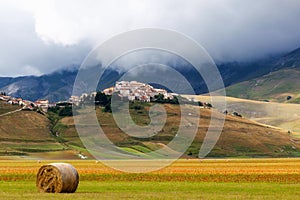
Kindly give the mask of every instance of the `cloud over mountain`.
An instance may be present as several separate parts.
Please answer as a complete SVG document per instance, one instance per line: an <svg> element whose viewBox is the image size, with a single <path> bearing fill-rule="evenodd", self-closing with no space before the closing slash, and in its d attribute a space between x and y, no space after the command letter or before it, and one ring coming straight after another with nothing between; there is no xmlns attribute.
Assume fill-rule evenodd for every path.
<svg viewBox="0 0 300 200"><path fill-rule="evenodd" d="M214 0L210 1L198 0L185 1L181 0L167 0L163 1L155 0L150 1L144 0L129 0L119 1L115 0L105 1L90 0L86 1L57 0L48 0L40 1L36 0L14 1L5 0L0 2L0 25L1 29L0 36L0 76L37 74L43 74L56 70L60 67L70 65L75 63L79 64L93 47L114 35L122 32L145 27L154 27L172 29L183 33L191 37L204 46L214 59L222 61L241 60L249 60L292 50L300 46L300 28L298 21L300 17L300 2L296 0L285 1L275 0L264 0L256 2L248 0L243 1L235 0Z"/></svg>

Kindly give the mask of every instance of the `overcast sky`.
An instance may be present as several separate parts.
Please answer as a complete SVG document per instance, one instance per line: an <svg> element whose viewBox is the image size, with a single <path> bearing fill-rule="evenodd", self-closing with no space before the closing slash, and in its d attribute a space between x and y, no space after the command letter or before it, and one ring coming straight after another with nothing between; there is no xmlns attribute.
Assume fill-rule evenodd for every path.
<svg viewBox="0 0 300 200"><path fill-rule="evenodd" d="M75 64L79 64L93 47L114 35L122 32L145 27L151 27L172 29L183 33L193 38L203 46L215 60L224 61L245 61L290 51L300 46L300 0L261 0L257 1L247 0L136 0L42 0L31 1L27 0L18 1L10 0L0 0L0 76L39 75Z"/></svg>

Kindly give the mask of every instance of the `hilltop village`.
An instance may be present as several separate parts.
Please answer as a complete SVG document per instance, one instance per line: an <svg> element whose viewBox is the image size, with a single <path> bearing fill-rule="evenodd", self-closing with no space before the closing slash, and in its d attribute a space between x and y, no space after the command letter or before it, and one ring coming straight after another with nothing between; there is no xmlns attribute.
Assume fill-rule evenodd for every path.
<svg viewBox="0 0 300 200"><path fill-rule="evenodd" d="M163 99L168 100L173 100L178 94L173 93L169 93L164 89L158 89L148 84L135 81L119 81L121 82L116 82L114 87L107 88L102 91L105 95L111 95L115 92L121 99L125 100L134 101L149 102L154 99L158 96ZM9 104L22 106L22 110L28 110L32 111L38 109L44 112L47 112L49 108L68 104L78 106L88 98L95 99L97 92L93 92L89 94L88 93L84 93L79 96L72 96L66 101L54 102L50 103L48 99L41 99L36 101L32 101L14 97L7 95L3 92L0 95L0 100L5 101Z"/></svg>
<svg viewBox="0 0 300 200"><path fill-rule="evenodd" d="M3 101L7 102L9 104L14 105L18 105L22 107L22 110L26 110L33 111L37 109L38 108L42 110L43 112L47 112L47 111L49 107L56 106L56 103L54 103L50 104L48 100L38 100L34 102L20 98L18 98L7 95L3 92L0 95L0 100Z"/></svg>
<svg viewBox="0 0 300 200"><path fill-rule="evenodd" d="M119 81L121 82L116 82L115 86L103 90L102 92L106 95L111 95L115 92L121 99L125 100L133 101L150 102L154 97L158 95L162 95L164 99L172 99L176 96L178 96L178 94L172 93L168 93L166 90L162 89L157 89L152 86L148 84L142 83L135 81ZM93 98L95 98L97 94L98 93L94 92L89 95L89 94L85 93L80 96L72 96L69 100L69 102L75 105L79 105L83 100L89 96Z"/></svg>

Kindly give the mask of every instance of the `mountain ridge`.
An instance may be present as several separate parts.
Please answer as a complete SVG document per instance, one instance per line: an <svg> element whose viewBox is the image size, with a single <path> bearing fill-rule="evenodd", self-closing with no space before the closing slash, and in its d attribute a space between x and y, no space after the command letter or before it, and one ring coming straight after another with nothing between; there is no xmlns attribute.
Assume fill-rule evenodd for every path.
<svg viewBox="0 0 300 200"><path fill-rule="evenodd" d="M228 96L257 100L273 101L277 102L300 103L300 87L299 89L300 81L300 48L299 48L283 56L277 60L273 61L270 72L262 76L235 84L230 86L226 88L226 92Z"/></svg>
<svg viewBox="0 0 300 200"><path fill-rule="evenodd" d="M73 85L76 78L79 66L73 65L71 70L65 69L53 72L54 73L38 76L26 76L11 78L13 77L0 77L0 91L5 92L9 95L35 101L38 99L47 99L51 102L55 102L68 99L71 95L73 90ZM280 57L273 58L269 58L253 62L243 62L245 63L234 62L222 63L217 65L224 82L225 87L227 87L229 96L248 98L252 97L245 95L239 96L232 92L231 86L240 84L246 81L250 81L276 71L287 68L299 69L300 63L300 47ZM175 62L170 62L169 65L171 65L189 81L194 89L196 94L200 94L207 93L208 91L205 83L201 76L189 65L171 64ZM103 84L98 86L98 89L103 89L112 86L124 73L124 72L112 69L110 69L105 74L101 82ZM179 82L177 83L178 87L184 85ZM178 88L184 92L186 88ZM236 90L242 93L246 90ZM249 83L247 87L251 86Z"/></svg>

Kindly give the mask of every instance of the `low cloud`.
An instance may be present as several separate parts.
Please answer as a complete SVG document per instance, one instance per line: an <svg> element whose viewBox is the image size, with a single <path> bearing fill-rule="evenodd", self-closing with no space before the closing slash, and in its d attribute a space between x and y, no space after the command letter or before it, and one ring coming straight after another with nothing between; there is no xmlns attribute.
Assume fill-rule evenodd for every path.
<svg viewBox="0 0 300 200"><path fill-rule="evenodd" d="M263 0L256 2L248 0L243 1L237 0L192 0L188 2L181 0L167 0L163 1L155 0L127 0L121 1L117 0L103 1L89 0L85 1L57 0L48 0L40 1L36 0L14 1L5 0L0 2L0 25L1 29L0 36L0 76L13 76L27 74L32 70L32 74L39 74L48 73L59 68L75 64L80 64L89 51L98 44L119 33L139 28L152 27L172 29L183 33L192 38L205 47L214 59L220 61L246 61L289 51L300 47L300 27L298 21L300 17L300 1L296 0L283 1L279 0ZM28 71L25 67L32 66Z"/></svg>

